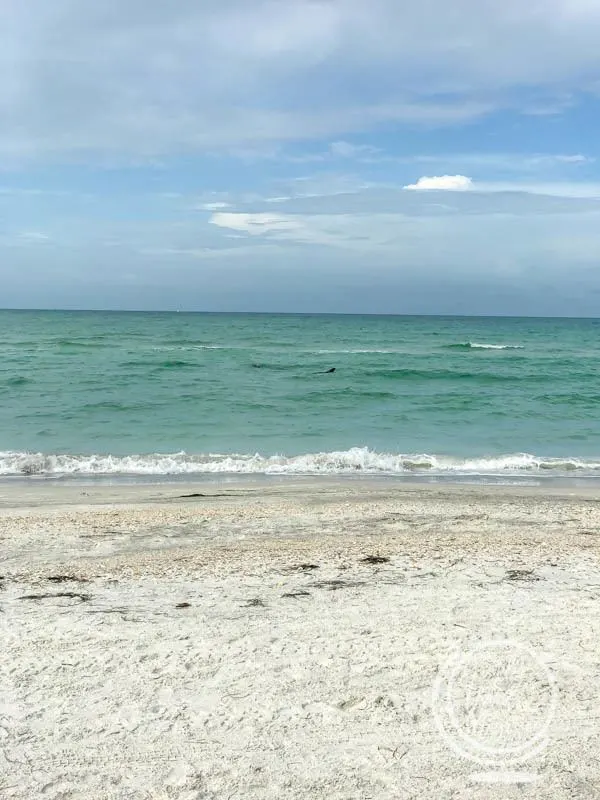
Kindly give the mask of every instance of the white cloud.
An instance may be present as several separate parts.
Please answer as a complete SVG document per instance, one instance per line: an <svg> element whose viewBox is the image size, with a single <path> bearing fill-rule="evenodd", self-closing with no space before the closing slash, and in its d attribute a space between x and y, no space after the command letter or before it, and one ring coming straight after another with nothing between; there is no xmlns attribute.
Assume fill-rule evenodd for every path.
<svg viewBox="0 0 600 800"><path fill-rule="evenodd" d="M553 157L556 161L563 163L576 164L593 162L595 159L586 157L582 154L574 154L570 155L557 155ZM552 159L552 156L548 157Z"/></svg>
<svg viewBox="0 0 600 800"><path fill-rule="evenodd" d="M208 202L200 204L198 207L199 210L210 211L218 211L219 209L223 209L231 207L230 203L222 201L218 201L214 202Z"/></svg>
<svg viewBox="0 0 600 800"><path fill-rule="evenodd" d="M244 232L253 235L261 235L273 233L279 233L297 230L301 225L293 218L288 216L265 213L240 213L220 212L212 215L209 221L212 224L222 227Z"/></svg>
<svg viewBox="0 0 600 800"><path fill-rule="evenodd" d="M444 175L431 177L425 176L421 177L414 184L410 184L403 187L406 190L422 191L427 190L462 191L472 188L473 184L472 179L466 176L460 175Z"/></svg>

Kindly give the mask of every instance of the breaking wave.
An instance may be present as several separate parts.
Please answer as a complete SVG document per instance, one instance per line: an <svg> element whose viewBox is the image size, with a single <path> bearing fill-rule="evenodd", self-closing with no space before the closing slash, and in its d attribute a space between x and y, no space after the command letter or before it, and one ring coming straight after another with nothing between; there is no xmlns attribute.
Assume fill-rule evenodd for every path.
<svg viewBox="0 0 600 800"><path fill-rule="evenodd" d="M524 345L494 344L490 344L471 342L465 342L463 343L458 343L446 345L446 349L477 350L511 350L524 349Z"/></svg>
<svg viewBox="0 0 600 800"><path fill-rule="evenodd" d="M529 473L563 475L576 473L580 475L600 476L600 460L541 457L525 453L476 458L456 458L425 454L404 454L382 453L358 447L343 451L323 452L295 456L248 454L188 454L184 453L116 456L110 455L49 454L11 451L0 452L0 476L38 476L99 475L148 476L195 474L340 475L358 474L402 475L413 474L500 475Z"/></svg>
<svg viewBox="0 0 600 800"><path fill-rule="evenodd" d="M322 354L400 354L405 351L398 349L360 349L322 349L314 351L306 351L311 353Z"/></svg>

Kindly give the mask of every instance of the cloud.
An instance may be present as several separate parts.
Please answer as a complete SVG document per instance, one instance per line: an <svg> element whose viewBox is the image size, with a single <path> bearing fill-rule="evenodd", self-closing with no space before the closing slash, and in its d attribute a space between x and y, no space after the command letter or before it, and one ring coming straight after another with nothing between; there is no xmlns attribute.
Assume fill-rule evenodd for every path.
<svg viewBox="0 0 600 800"><path fill-rule="evenodd" d="M365 311L495 313L592 313L600 288L600 186L593 184L557 185L552 196L547 185L533 183L528 190L509 183L490 187L478 182L473 190L441 192L405 191L399 181L397 186L372 186L338 195L334 179L328 195L325 179L318 195L281 197L277 205L234 191L227 197L236 210L215 210L209 214L189 213L190 201L182 216L159 218L153 213L144 218L126 215L107 198L101 214L81 218L79 198L73 197L70 218L62 213L49 221L31 215L19 224L2 220L9 237L0 240L0 271L5 305L139 307L201 307L212 310L234 309ZM48 246L19 236L18 231L52 236ZM210 193L192 201L220 202Z"/></svg>
<svg viewBox="0 0 600 800"><path fill-rule="evenodd" d="M170 4L161 0L30 0L26 3L9 2L0 30L0 159L8 166L32 158L52 160L101 158L143 160L165 155L261 147L293 141L332 138L337 157L350 158L357 154L345 142L346 136L385 126L439 126L466 123L497 110L533 111L576 102L578 95L598 82L599 5L585 0L546 0L542 3L431 0L427 4L400 3L396 0L218 0L177 0Z"/></svg>
<svg viewBox="0 0 600 800"><path fill-rule="evenodd" d="M354 159L367 156L372 156L380 152L379 148L368 145L357 145L344 141L337 141L331 143L329 147L329 152L332 156L341 158Z"/></svg>
<svg viewBox="0 0 600 800"><path fill-rule="evenodd" d="M560 163L575 164L590 163L596 160L595 159L587 157L581 154L574 154L570 155L541 156L538 159L542 160L546 158L550 159L554 159Z"/></svg>
<svg viewBox="0 0 600 800"><path fill-rule="evenodd" d="M26 231L22 232L18 235L20 239L31 242L42 242L47 241L51 238L48 235L41 232L35 231Z"/></svg>
<svg viewBox="0 0 600 800"><path fill-rule="evenodd" d="M496 182L481 182L476 185L477 190L483 194L502 193L521 193L525 195L546 197L551 198L596 199L600 198L600 184L596 182L573 182L563 181L559 182L543 181L500 181Z"/></svg>
<svg viewBox="0 0 600 800"><path fill-rule="evenodd" d="M215 227L232 231L244 241L278 243L284 253L294 246L318 247L321 259L325 252L341 251L387 259L403 259L409 257L413 266L424 261L442 261L442 252L430 236L439 237L438 242L455 242L467 248L479 242L479 231L485 228L505 234L512 229L527 239L526 231L538 227L547 233L557 226L563 232L568 226L569 218L576 227L578 217L589 221L583 225L593 227L600 216L600 185L535 185L519 186L508 183L477 186L477 191L455 191L455 183L444 179L466 176L442 176L430 179L423 185L438 189L445 186L448 193L443 202L435 201L436 194L429 191L405 191L405 187L373 186L340 195L334 182L329 194L324 184L319 195L280 197L276 214L266 210L272 198L244 203L240 198L235 204L245 210L213 213L209 221ZM519 248L518 237L512 245L504 241L496 246L498 259L510 250L514 257ZM478 218L477 226L473 226L473 216Z"/></svg>
<svg viewBox="0 0 600 800"><path fill-rule="evenodd" d="M214 202L208 202L200 204L198 207L199 210L210 211L217 211L217 210L231 207L230 203L222 201L216 201Z"/></svg>
<svg viewBox="0 0 600 800"><path fill-rule="evenodd" d="M435 154L422 154L416 153L406 156L387 155L383 153L377 156L378 160L384 162L388 161L403 164L429 164L437 167L442 166L458 170L468 168L486 172L499 170L503 172L515 172L519 173L543 170L547 171L565 166L574 168L595 163L596 159L588 155L578 154L529 153L509 152L478 152L446 153L442 151Z"/></svg>
<svg viewBox="0 0 600 800"><path fill-rule="evenodd" d="M430 177L424 176L418 179L416 183L406 185L402 188L406 190L422 191L427 190L462 191L472 188L473 183L471 178L461 175L445 175Z"/></svg>
<svg viewBox="0 0 600 800"><path fill-rule="evenodd" d="M239 231L252 235L260 235L293 231L297 230L300 226L298 222L292 218L287 216L265 213L238 213L220 212L212 215L209 222L214 225Z"/></svg>

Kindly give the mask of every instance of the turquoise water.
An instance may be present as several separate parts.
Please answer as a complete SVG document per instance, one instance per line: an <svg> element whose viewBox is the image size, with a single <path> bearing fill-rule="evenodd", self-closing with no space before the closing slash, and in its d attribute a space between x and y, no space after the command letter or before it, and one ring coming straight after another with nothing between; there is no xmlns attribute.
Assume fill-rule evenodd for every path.
<svg viewBox="0 0 600 800"><path fill-rule="evenodd" d="M484 318L1 311L0 320L0 474L164 474L234 472L300 473L553 474L600 475L600 320Z"/></svg>

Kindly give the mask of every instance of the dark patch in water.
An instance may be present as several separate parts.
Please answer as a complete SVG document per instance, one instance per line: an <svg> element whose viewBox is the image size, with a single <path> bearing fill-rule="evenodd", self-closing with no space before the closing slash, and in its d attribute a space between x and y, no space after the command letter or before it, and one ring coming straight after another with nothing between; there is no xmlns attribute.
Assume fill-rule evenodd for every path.
<svg viewBox="0 0 600 800"><path fill-rule="evenodd" d="M193 362L176 359L169 359L160 362L149 360L135 360L123 362L119 365L122 368L141 368L145 369L149 372L155 372L173 369L181 369L191 367L197 368L199 365Z"/></svg>
<svg viewBox="0 0 600 800"><path fill-rule="evenodd" d="M255 369L262 369L276 371L284 371L292 369L297 368L292 365L282 365L272 364L256 363L252 363L251 367Z"/></svg>
<svg viewBox="0 0 600 800"><path fill-rule="evenodd" d="M81 409L87 411L101 410L116 411L134 411L145 410L157 406L153 403L137 403L127 404L109 401L104 401L102 402L85 404Z"/></svg>
<svg viewBox="0 0 600 800"><path fill-rule="evenodd" d="M108 343L103 342L99 336L97 341L89 340L82 341L65 339L57 340L56 345L60 350L69 350L73 351L103 348L107 346Z"/></svg>
<svg viewBox="0 0 600 800"><path fill-rule="evenodd" d="M166 360L156 365L152 371L155 372L161 371L182 369L191 368L197 368L197 364L191 362L180 360Z"/></svg>
<svg viewBox="0 0 600 800"><path fill-rule="evenodd" d="M529 381L542 382L548 380L546 375L503 375L495 373L485 372L457 371L446 369L382 369L365 371L362 376L373 378L382 378L392 380L401 380L405 382L430 381L447 381L452 380L465 382L470 381L483 384L490 383L509 383Z"/></svg>

